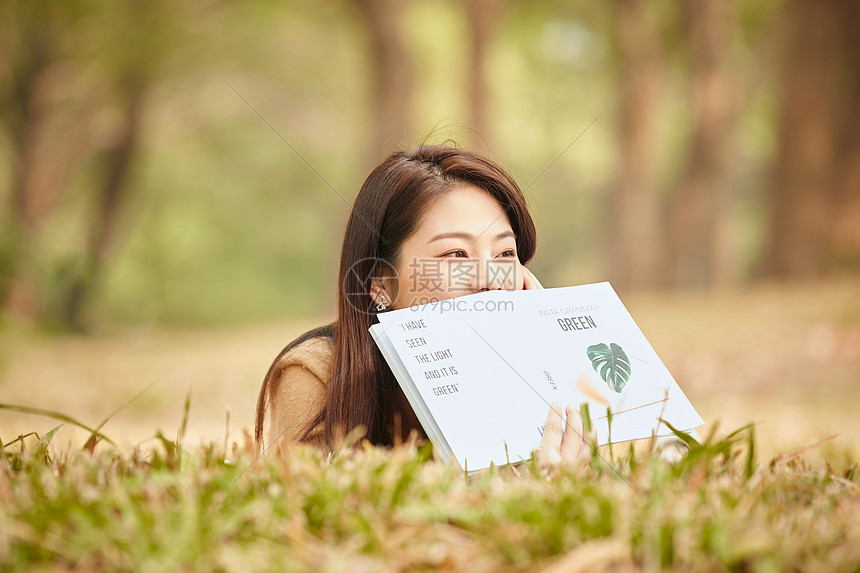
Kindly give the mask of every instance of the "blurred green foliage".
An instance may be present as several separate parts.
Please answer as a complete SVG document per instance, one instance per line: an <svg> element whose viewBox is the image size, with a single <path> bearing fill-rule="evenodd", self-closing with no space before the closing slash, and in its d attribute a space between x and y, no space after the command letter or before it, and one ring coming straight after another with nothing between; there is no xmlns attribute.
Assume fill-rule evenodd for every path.
<svg viewBox="0 0 860 573"><path fill-rule="evenodd" d="M94 0L58 3L5 0L3 44L10 55L0 78L4 131L0 133L0 179L10 182L21 165L13 127L22 117L13 97L21 79L15 66L25 61L34 33L50 44L49 63L39 71L34 112L45 124L33 143L32 169L49 170L53 162L67 166L22 248L11 229L18 227L10 188L0 187L4 225L0 240L0 283L12 282L16 260L25 259L34 304L43 318L60 317L71 285L82 276L82 255L99 216L99 197L123 115L122 95L135 81L145 84L143 122L123 197L105 246L104 266L87 309L92 324L235 322L332 313L340 242L350 203L373 164L398 147L449 137L489 154L510 170L524 189L539 231L539 249L533 268L548 287L606 279L604 239L614 217L606 202L621 164L617 106L609 106L626 88L619 80L618 28L613 3L500 1L502 20L490 43L486 66L488 126L470 123L463 86L469 31L458 2L406 2L402 24L415 76L413 116L402 141L390 141L385 149L372 149L371 57L359 2L246 2L210 0L137 6ZM774 73L768 59L761 60L762 38L772 33L784 1L740 5L731 22L730 59L737 67L763 70L739 123L733 171L732 243L742 276L751 276L762 256L769 168L775 145ZM660 109L654 109L660 145L655 151L658 187L664 195L679 176L690 131L689 48L684 41L685 12L673 2L654 0L647 5L660 31L665 82ZM74 129L63 122L72 117L84 118Z"/></svg>

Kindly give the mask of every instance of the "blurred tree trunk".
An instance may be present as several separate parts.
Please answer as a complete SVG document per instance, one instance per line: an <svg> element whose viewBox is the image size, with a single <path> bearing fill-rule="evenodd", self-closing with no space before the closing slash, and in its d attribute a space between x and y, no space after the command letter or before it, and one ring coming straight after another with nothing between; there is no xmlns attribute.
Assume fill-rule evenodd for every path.
<svg viewBox="0 0 860 573"><path fill-rule="evenodd" d="M467 76L468 118L474 130L470 136L470 146L474 148L492 148L492 130L487 121L487 107L489 99L489 90L487 76L487 54L493 35L501 20L505 6L505 0L467 0L465 4L469 35L469 46Z"/></svg>
<svg viewBox="0 0 860 573"><path fill-rule="evenodd" d="M61 317L65 325L78 330L86 329L86 312L89 301L101 278L112 240L115 234L122 204L128 194L131 169L139 148L144 111L144 104L148 84L141 76L130 76L121 85L122 110L123 124L114 145L105 153L106 172L98 194L90 229L90 233L82 258L82 264L67 290L61 311Z"/></svg>
<svg viewBox="0 0 860 573"><path fill-rule="evenodd" d="M617 17L621 61L619 65L622 88L632 86L620 101L621 125L620 143L621 153L618 177L610 193L608 219L605 226L608 232L609 279L619 288L661 286L664 281L664 256L662 234L660 230L660 208L655 179L656 147L655 121L661 86L658 32L643 0L614 0Z"/></svg>
<svg viewBox="0 0 860 573"><path fill-rule="evenodd" d="M770 208L770 225L764 270L769 275L796 278L808 278L823 274L834 212L836 132L840 118L840 82L844 80L840 64L843 52L841 12L837 2L821 2L817 0L791 0L786 7L786 33L782 56L782 97L778 131L778 148L772 181Z"/></svg>
<svg viewBox="0 0 860 573"><path fill-rule="evenodd" d="M738 117L738 86L731 73L729 60L734 3L727 0L700 0L686 5L685 29L690 48L692 103L692 130L688 152L677 187L671 197L669 247L673 282L678 286L718 285L734 282L737 278L727 225L733 201L730 178L732 144Z"/></svg>
<svg viewBox="0 0 860 573"><path fill-rule="evenodd" d="M28 264L32 257L29 253L33 243L39 208L45 202L38 197L40 189L36 184L35 162L41 113L38 103L40 92L39 83L52 62L56 39L53 35L53 27L46 22L38 23L34 15L25 9L19 14L5 10L5 16L16 20L17 28L3 43L7 45L16 41L22 42L18 49L8 55L10 89L3 107L3 118L9 132L12 161L12 172L7 219L2 239L2 267L0 271L0 305L7 311L32 318L38 313L38 296ZM11 33L8 29L3 34Z"/></svg>
<svg viewBox="0 0 860 573"><path fill-rule="evenodd" d="M402 32L402 17L406 4L400 0L357 0L369 36L373 84L374 128L375 132L370 149L370 160L374 165L395 146L405 143L410 122L413 85L412 68Z"/></svg>
<svg viewBox="0 0 860 573"><path fill-rule="evenodd" d="M846 267L856 269L860 268L860 3L852 0L841 0L839 4L842 11L840 19L844 26L844 37L847 43L844 52L846 56L846 77L845 84L848 88L847 93L845 119L839 144L839 161L836 203L830 250L837 262Z"/></svg>

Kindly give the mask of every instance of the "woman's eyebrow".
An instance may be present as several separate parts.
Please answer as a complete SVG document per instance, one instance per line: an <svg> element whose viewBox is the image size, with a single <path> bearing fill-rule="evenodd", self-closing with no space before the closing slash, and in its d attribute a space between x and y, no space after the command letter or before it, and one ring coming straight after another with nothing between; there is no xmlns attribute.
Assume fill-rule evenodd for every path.
<svg viewBox="0 0 860 573"><path fill-rule="evenodd" d="M433 242L439 240L449 238L458 238L474 242L477 238L470 233L464 232L448 232L439 234L431 238L429 242ZM511 231L503 231L495 236L493 240L499 240L505 238L516 238L516 234Z"/></svg>

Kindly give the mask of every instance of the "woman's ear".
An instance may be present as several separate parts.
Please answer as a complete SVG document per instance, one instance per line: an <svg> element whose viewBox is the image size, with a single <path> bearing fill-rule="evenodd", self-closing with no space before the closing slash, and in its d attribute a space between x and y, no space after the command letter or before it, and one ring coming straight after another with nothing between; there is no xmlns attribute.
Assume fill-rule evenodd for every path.
<svg viewBox="0 0 860 573"><path fill-rule="evenodd" d="M383 286L383 279L379 278L374 278L371 280L370 295L375 304L386 307L390 306L393 302Z"/></svg>

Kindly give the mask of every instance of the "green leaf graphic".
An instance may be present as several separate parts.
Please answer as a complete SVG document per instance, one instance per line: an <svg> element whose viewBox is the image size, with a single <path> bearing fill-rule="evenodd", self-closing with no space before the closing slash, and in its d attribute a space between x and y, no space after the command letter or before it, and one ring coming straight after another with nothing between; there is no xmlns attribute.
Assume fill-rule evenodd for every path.
<svg viewBox="0 0 860 573"><path fill-rule="evenodd" d="M631 364L624 350L617 343L611 343L608 347L605 342L587 347L587 355L596 371L613 391L620 393L628 381L631 374Z"/></svg>

